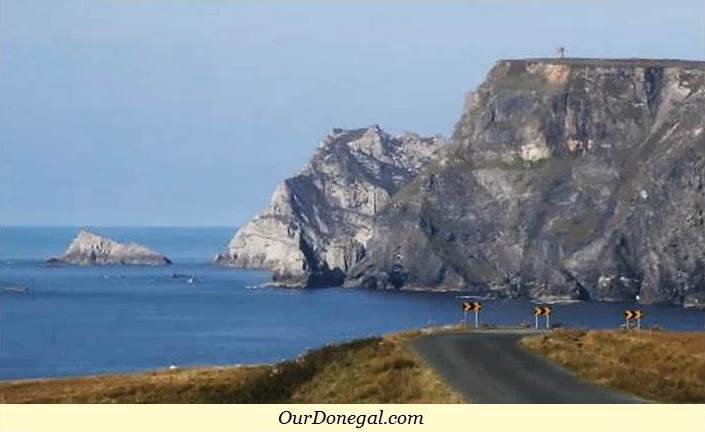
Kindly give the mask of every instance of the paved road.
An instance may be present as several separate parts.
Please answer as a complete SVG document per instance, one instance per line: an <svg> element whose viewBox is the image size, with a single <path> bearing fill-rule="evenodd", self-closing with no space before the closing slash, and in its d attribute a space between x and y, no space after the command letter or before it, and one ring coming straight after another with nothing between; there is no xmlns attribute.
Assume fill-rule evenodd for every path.
<svg viewBox="0 0 705 432"><path fill-rule="evenodd" d="M619 393L582 382L563 368L534 354L525 351L518 347L518 341L529 333L518 331L477 331L479 332L431 335L419 338L412 342L412 347L453 386L473 403L638 403L643 401L633 396Z"/></svg>

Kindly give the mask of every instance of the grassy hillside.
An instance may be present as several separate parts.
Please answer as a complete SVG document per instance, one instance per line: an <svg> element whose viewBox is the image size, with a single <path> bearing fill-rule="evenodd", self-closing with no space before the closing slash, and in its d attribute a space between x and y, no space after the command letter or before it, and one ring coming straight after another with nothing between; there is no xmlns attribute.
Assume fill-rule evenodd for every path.
<svg viewBox="0 0 705 432"><path fill-rule="evenodd" d="M327 346L301 355L298 359L270 365L231 367L210 367L76 378L16 381L0 383L0 402L9 403L287 403L462 403L462 398L451 390L404 345L407 340L420 334L418 331L353 341L345 344Z"/></svg>
<svg viewBox="0 0 705 432"><path fill-rule="evenodd" d="M561 330L542 335L526 338L521 342L524 348L540 353L573 371L582 378L600 385L617 389L654 401L684 403L705 403L705 333L682 333L658 331L605 331Z"/></svg>
<svg viewBox="0 0 705 432"><path fill-rule="evenodd" d="M0 382L0 402L5 403L351 403L464 403L462 397L449 388L434 371L424 364L407 345L408 341L421 335L423 331L411 331L327 346L303 354L294 360L269 365L191 368L87 377ZM565 329L525 338L520 342L524 348L539 353L572 370L581 378L594 383L634 394L646 399L664 402L705 403L705 334L655 331L594 331ZM445 329L437 331L457 331L462 329Z"/></svg>

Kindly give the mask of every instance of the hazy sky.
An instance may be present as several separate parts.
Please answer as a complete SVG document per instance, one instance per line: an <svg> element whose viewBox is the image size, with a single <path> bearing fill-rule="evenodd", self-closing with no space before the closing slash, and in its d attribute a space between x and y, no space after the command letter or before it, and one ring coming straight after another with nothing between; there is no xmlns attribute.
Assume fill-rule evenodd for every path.
<svg viewBox="0 0 705 432"><path fill-rule="evenodd" d="M386 1L250 2L219 0L0 0L0 224L93 225L239 225L265 206L275 184L299 170L323 137L333 127L354 128L376 123L394 133L409 129L425 134L449 134L460 113L464 93L476 87L497 58L553 55L556 46L566 45L568 56L703 58L705 54L705 1L631 1Z"/></svg>

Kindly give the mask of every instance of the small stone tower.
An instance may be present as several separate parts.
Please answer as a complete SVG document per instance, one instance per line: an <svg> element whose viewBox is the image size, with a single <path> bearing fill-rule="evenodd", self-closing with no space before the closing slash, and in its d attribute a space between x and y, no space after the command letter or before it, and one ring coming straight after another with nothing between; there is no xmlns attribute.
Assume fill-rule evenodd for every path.
<svg viewBox="0 0 705 432"><path fill-rule="evenodd" d="M565 48L561 46L556 49L556 54L557 58L561 58L561 59L565 57Z"/></svg>

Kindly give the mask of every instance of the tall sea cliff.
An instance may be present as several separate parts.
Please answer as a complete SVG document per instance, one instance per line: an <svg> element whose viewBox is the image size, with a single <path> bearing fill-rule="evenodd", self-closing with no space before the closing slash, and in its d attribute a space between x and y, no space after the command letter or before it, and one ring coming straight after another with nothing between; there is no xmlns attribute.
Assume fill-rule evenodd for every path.
<svg viewBox="0 0 705 432"><path fill-rule="evenodd" d="M230 265L270 268L278 284L300 286L340 284L385 289L460 290L499 296L525 296L545 300L555 299L632 300L692 305L705 304L705 62L631 59L523 59L498 61L479 88L467 96L465 107L449 142L410 134L392 138L377 127L331 134L302 173L279 186L268 209L238 232L219 261Z"/></svg>

